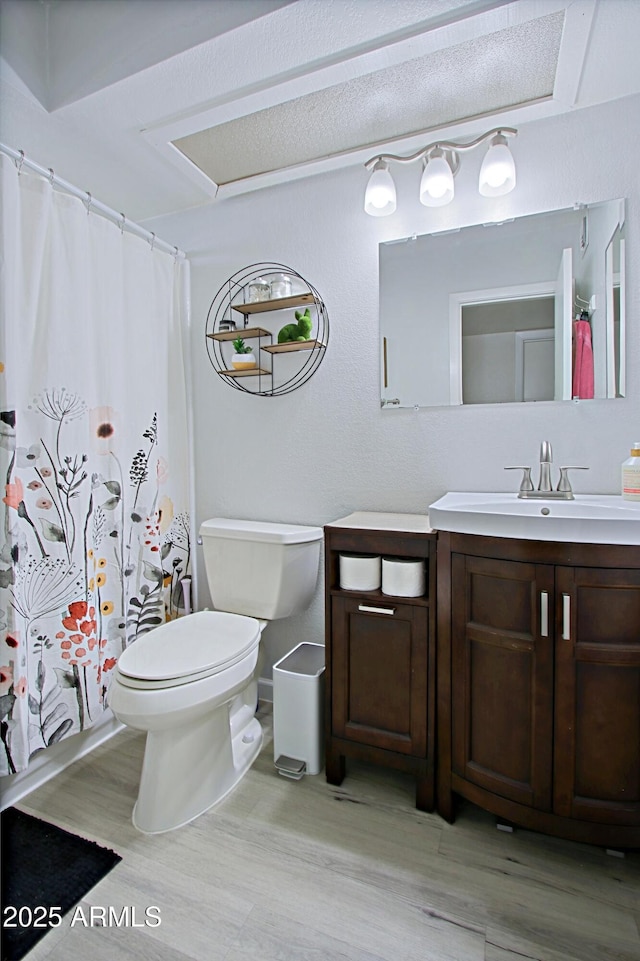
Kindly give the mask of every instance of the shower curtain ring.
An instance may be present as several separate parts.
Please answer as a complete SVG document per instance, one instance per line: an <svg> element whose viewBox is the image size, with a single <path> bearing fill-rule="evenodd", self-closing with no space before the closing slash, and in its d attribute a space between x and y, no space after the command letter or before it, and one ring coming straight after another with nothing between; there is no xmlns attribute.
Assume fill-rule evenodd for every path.
<svg viewBox="0 0 640 961"><path fill-rule="evenodd" d="M89 215L91 211L92 200L92 196L90 192L88 190L86 193L87 200L86 201L87 215Z"/></svg>
<svg viewBox="0 0 640 961"><path fill-rule="evenodd" d="M121 220L119 224L122 236L123 235L125 227L126 219L125 214L121 212Z"/></svg>
<svg viewBox="0 0 640 961"><path fill-rule="evenodd" d="M49 176L48 180L52 188L54 185L54 177L55 177L53 168L49 168Z"/></svg>
<svg viewBox="0 0 640 961"><path fill-rule="evenodd" d="M153 251L155 243L156 237L155 233L151 232L150 248L152 252Z"/></svg>
<svg viewBox="0 0 640 961"><path fill-rule="evenodd" d="M17 169L18 176L21 174L24 161L25 155L23 150L19 150L19 160L14 161L16 165Z"/></svg>

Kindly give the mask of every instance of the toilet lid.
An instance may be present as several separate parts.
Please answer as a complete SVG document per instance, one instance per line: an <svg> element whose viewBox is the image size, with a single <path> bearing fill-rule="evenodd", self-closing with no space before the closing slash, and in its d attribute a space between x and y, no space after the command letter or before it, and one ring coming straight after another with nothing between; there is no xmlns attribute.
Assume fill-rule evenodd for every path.
<svg viewBox="0 0 640 961"><path fill-rule="evenodd" d="M260 640L260 625L257 619L242 615L215 611L202 611L167 623L144 635L124 651L118 659L118 668L121 674L140 680L151 682L182 679L195 675L211 674L221 671L242 659Z"/></svg>

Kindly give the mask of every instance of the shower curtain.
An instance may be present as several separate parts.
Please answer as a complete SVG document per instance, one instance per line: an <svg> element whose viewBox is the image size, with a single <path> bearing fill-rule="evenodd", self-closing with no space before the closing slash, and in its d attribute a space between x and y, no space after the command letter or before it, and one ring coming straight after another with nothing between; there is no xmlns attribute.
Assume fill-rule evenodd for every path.
<svg viewBox="0 0 640 961"><path fill-rule="evenodd" d="M106 707L109 679L119 654L138 637L181 612L181 582L190 569L189 495L186 390L182 348L188 265L95 213L79 199L56 189L47 179L20 170L5 154L0 159L0 590L0 774L24 770L35 753L94 724Z"/></svg>

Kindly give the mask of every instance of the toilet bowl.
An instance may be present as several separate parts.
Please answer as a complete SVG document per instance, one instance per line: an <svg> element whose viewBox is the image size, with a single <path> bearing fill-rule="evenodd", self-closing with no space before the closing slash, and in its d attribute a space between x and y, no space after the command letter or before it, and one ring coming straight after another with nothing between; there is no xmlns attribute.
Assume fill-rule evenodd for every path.
<svg viewBox="0 0 640 961"><path fill-rule="evenodd" d="M147 736L139 792L132 819L135 826L145 833L161 833L184 825L223 799L237 784L260 751L263 730L255 716L257 697L257 668L260 637L263 625L256 619L231 613L204 611L170 622L142 637L121 655L110 687L108 704L118 719L131 728L147 732Z"/></svg>
<svg viewBox="0 0 640 961"><path fill-rule="evenodd" d="M214 518L201 525L205 564L215 610L192 613L158 627L136 640L120 655L108 693L109 708L123 724L147 733L139 792L132 818L135 827L147 834L161 833L183 826L225 798L247 772L261 749L263 734L256 716L261 632L268 622L302 611L311 601L317 580L322 529L303 526Z"/></svg>

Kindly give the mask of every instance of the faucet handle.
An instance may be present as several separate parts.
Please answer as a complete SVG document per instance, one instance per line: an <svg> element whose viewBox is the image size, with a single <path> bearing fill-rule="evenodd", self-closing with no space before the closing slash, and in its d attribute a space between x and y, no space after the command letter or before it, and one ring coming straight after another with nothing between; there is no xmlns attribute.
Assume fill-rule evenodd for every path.
<svg viewBox="0 0 640 961"><path fill-rule="evenodd" d="M525 466L504 467L505 470L523 470L523 475L519 489L520 492L527 491L533 491L534 487L531 478L531 467Z"/></svg>
<svg viewBox="0 0 640 961"><path fill-rule="evenodd" d="M558 492L563 492L572 493L572 487L568 475L568 470L587 470L590 468L581 466L568 466L566 467L560 467L560 476L557 488Z"/></svg>

